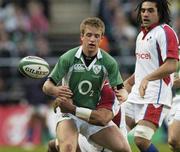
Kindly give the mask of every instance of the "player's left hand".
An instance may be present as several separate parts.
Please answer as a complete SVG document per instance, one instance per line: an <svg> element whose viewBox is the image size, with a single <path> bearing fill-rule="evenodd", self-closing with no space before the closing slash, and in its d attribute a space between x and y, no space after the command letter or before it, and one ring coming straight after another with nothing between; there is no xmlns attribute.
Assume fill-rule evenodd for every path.
<svg viewBox="0 0 180 152"><path fill-rule="evenodd" d="M67 101L67 98L63 97L59 97L54 100L52 106L53 104L53 109L56 114L56 112L57 107L59 107L62 101Z"/></svg>
<svg viewBox="0 0 180 152"><path fill-rule="evenodd" d="M75 111L76 107L74 104L73 106L72 99L69 98L69 99L61 97L59 97L57 98L56 99L54 102L55 105L54 110L58 107L60 107L62 113L73 113Z"/></svg>
<svg viewBox="0 0 180 152"><path fill-rule="evenodd" d="M145 77L141 82L139 89L140 96L143 98L145 94L145 92L147 88L149 82Z"/></svg>
<svg viewBox="0 0 180 152"><path fill-rule="evenodd" d="M117 90L116 88L114 89L117 99L121 102L122 102L126 101L128 97L128 93L126 89L122 88L123 89Z"/></svg>

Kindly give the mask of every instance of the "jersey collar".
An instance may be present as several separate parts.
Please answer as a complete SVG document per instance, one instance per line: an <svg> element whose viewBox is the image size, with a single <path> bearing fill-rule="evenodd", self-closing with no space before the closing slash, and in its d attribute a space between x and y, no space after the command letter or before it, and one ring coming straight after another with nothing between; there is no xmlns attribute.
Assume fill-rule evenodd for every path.
<svg viewBox="0 0 180 152"><path fill-rule="evenodd" d="M82 47L81 45L75 55L76 58L80 58L82 53ZM101 53L100 48L98 48L97 59L98 59L102 58L102 54Z"/></svg>
<svg viewBox="0 0 180 152"><path fill-rule="evenodd" d="M141 25L141 30L143 33L144 34L142 39L146 38L145 37L148 33L150 31L154 28L159 25L159 23L155 23L150 26L151 27L146 28L142 26Z"/></svg>
<svg viewBox="0 0 180 152"><path fill-rule="evenodd" d="M146 28L142 26L141 27L141 32L142 30L144 34L147 33L155 27L159 25L159 23L155 23L150 26L151 27Z"/></svg>

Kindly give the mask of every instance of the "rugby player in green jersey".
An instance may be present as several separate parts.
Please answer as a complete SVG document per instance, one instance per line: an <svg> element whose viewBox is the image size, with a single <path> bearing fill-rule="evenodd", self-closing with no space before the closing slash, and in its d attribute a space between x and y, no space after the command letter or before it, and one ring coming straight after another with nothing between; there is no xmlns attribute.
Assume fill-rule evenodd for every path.
<svg viewBox="0 0 180 152"><path fill-rule="evenodd" d="M73 104L77 106L75 112L75 116L69 113L66 114L66 117L63 117L57 127L57 136L60 147L60 151L66 152L67 151L76 151L77 147L77 142L79 130L88 139L90 139L102 146L115 151L122 151L123 145L121 144L117 144L119 139L120 142L122 136L120 135L118 130L114 123L109 123L105 126L101 126L91 125L87 122L90 117L92 110L96 109L99 101L101 89L103 85L105 80L108 80L115 93L120 101L126 101L128 93L123 87L123 81L119 72L119 68L117 62L107 53L99 48L100 41L103 37L105 29L104 23L100 19L96 17L91 17L83 20L80 26L81 38L82 45L78 47L72 49L68 51L60 57L56 65L49 76L48 80L44 83L43 87L43 91L47 94L56 97L61 97L63 93L67 94L67 98L72 96ZM105 139L106 135L110 135L111 136ZM124 150L129 152L129 149ZM88 120L84 121L81 119ZM66 101L66 98L63 99ZM93 136L93 140L91 137Z"/></svg>
<svg viewBox="0 0 180 152"><path fill-rule="evenodd" d="M89 120L84 120L91 124L103 126L107 125L111 120L115 123L120 130L120 132L124 135L124 139L122 136L121 139L117 144L122 144L123 146L122 152L123 151L128 151L124 149L129 149L130 152L130 145L128 144L127 137L127 133L125 119L125 110L119 102L120 101L115 100L115 103L114 101L115 93L114 95L112 88L107 84L109 83L105 83L101 91L101 97L99 102L95 110L92 110ZM109 150L104 148L104 147L98 145L90 144L85 137L80 134L79 133L78 141L79 147L78 147L81 152L103 152L110 152ZM75 115L75 110L78 106L73 105L73 103L69 101L64 101L65 96L61 95L63 96L57 98L54 103L54 108L60 107L61 108L61 112L68 113ZM57 139L54 139L48 142L48 152L58 152L59 147L58 144Z"/></svg>

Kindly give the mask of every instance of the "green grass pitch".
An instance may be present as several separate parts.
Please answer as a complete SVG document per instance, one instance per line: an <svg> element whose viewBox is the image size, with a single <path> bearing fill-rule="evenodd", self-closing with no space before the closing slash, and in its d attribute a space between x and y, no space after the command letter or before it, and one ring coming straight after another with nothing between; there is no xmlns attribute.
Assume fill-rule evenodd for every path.
<svg viewBox="0 0 180 152"><path fill-rule="evenodd" d="M39 147L35 147L31 149L29 148L13 147L0 147L0 152L47 152L47 147L45 146L37 146ZM159 151L162 152L171 152L171 151L168 146L167 144L156 144L158 148ZM139 152L137 148L134 144L131 144L132 152Z"/></svg>
<svg viewBox="0 0 180 152"><path fill-rule="evenodd" d="M159 129L158 129L154 136L152 140L153 144L155 144L159 151L160 152L172 152L169 148L168 144L167 143L167 132L166 134L162 128L161 128ZM29 146L22 148L24 147L6 147L0 146L0 152L47 152L47 143L46 145L42 145L34 147L29 147L31 146L27 147ZM133 152L139 152L139 151L135 145L134 142L133 129L128 135L128 140L130 144L132 151Z"/></svg>

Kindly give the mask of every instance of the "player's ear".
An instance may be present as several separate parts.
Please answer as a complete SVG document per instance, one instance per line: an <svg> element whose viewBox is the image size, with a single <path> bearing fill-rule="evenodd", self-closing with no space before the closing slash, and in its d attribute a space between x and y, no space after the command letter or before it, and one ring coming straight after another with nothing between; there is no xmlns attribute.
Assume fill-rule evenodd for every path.
<svg viewBox="0 0 180 152"><path fill-rule="evenodd" d="M103 40L105 36L103 34L101 37L101 40Z"/></svg>
<svg viewBox="0 0 180 152"><path fill-rule="evenodd" d="M80 40L82 41L84 37L84 34L82 32L80 35Z"/></svg>

